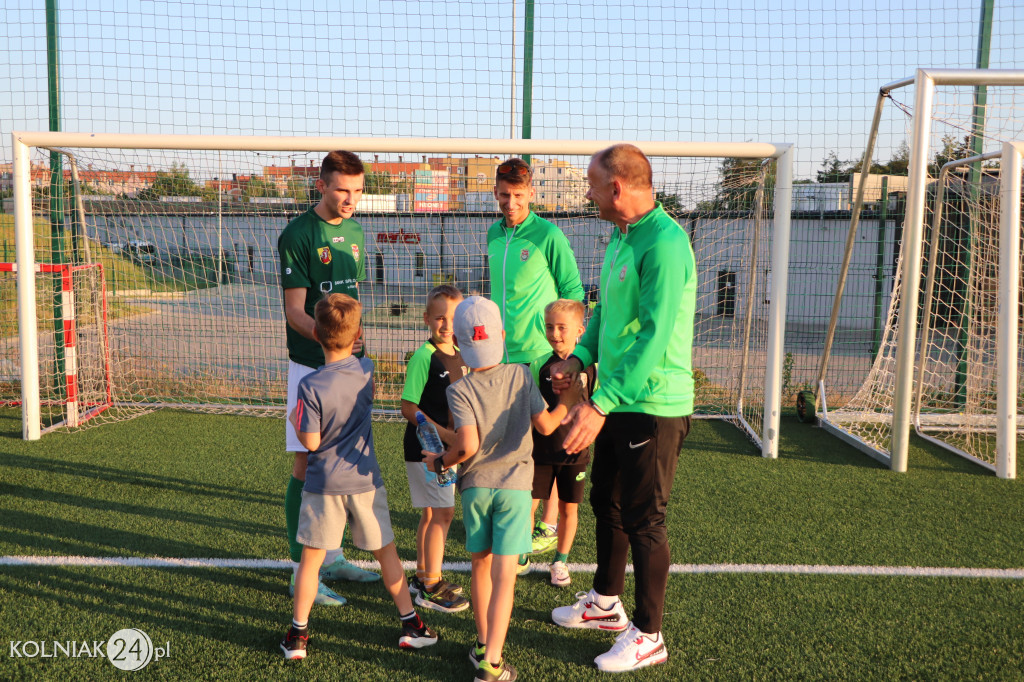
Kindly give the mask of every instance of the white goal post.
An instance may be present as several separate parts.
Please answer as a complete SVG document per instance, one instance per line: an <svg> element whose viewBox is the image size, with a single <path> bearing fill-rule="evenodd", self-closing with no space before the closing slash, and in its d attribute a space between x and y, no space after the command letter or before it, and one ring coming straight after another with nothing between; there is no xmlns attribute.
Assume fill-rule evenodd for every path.
<svg viewBox="0 0 1024 682"><path fill-rule="evenodd" d="M922 266L930 257L923 251L926 204L930 186L929 157L937 149L936 128L942 123L951 141L967 132L982 140L991 153L972 162L979 168L983 159L1002 154L1000 180L1012 182L1013 173L1005 156L1019 138L1024 124L1012 87L1024 86L1024 70L918 69L914 77L889 83L881 88L863 162L869 168L883 106L895 90L909 86L915 87L909 147L909 172L903 240L883 343L861 390L846 405L830 410L826 396L825 376L843 290L843 278L846 271L864 198L866 173L862 174L855 201L844 262L818 376L823 427L899 472L907 471L910 429L917 423L948 421L948 416L930 415L915 399L915 373L935 349L919 347L917 331L920 317L927 318L933 311L921 308L919 299ZM961 102L954 95L942 103L945 112L960 106L961 113L936 115L936 93L959 88L986 88L997 85L996 92L1009 93L1010 105L999 112L998 130L988 130L980 123L997 119L975 98L972 112L968 93L960 93ZM1018 390L1006 365L999 365L1003 380L998 389L998 400L1013 403L1012 412L1016 415ZM999 265L1000 296L1016 296L1020 279ZM1000 463L977 460L1004 477L1014 477L1014 468L1007 450L1001 449ZM999 344L1000 356L1013 352L1013 374L1016 374L1016 340ZM1002 201L1002 221L1011 220L1014 207ZM1000 301L1001 316L1017 309ZM999 334L1006 334L1009 321L999 321ZM1011 422L1006 413L1000 412L1001 427ZM1000 249L1000 257L1009 258L1009 247ZM1016 224L1005 229L1019 230L1019 215ZM1000 240L1014 239L1010 234L1002 234ZM1005 444L1009 436L1005 433L999 439ZM999 215L989 206L988 214Z"/></svg>
<svg viewBox="0 0 1024 682"><path fill-rule="evenodd" d="M275 239L288 220L310 206L272 189L268 195L256 195L254 187L270 187L272 169L295 171L280 187L316 167L325 152L343 148L360 154L379 193L363 199L356 216L366 232L367 283L359 288L382 403L377 418L395 418L406 356L423 341L421 301L432 284L454 282L465 291L487 293L485 230L498 216L492 197L493 170L474 172L501 156L532 155L539 212L564 230L576 254L589 300L596 295L596 279L610 227L583 198L588 157L617 141L586 141L149 135L15 132L13 136L19 339L24 438L37 439L43 431L40 390L40 309L32 268L47 257L38 244L45 217L33 201L33 173L39 174L43 152L75 159L87 205L82 220L92 260L132 273L128 285L109 271L114 306L109 323L114 405L103 416L112 420L157 407L250 414L281 413L286 360ZM655 189L690 236L698 259L698 319L694 352L700 414L734 421L757 443L765 457L777 457L788 264L793 148L786 143L635 142L654 163ZM122 174L146 167L148 183L104 197L99 173ZM153 186L176 173L204 196L159 197ZM434 169L446 162L468 177ZM241 344L237 356L225 356L233 342Z"/></svg>

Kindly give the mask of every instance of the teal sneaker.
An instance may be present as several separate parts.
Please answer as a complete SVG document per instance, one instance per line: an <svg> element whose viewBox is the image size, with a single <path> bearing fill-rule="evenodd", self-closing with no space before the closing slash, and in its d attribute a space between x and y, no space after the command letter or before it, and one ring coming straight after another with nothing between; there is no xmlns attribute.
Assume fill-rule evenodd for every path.
<svg viewBox="0 0 1024 682"><path fill-rule="evenodd" d="M320 568L320 579L330 581L343 580L353 582L372 582L382 579L379 573L365 570L353 564L343 557L341 557L328 566Z"/></svg>
<svg viewBox="0 0 1024 682"><path fill-rule="evenodd" d="M326 586L323 582L319 582L317 594L314 601L314 604L326 606L344 606L347 602L346 598L338 594ZM294 598L294 590L295 578L293 573L290 581L289 590L289 595Z"/></svg>
<svg viewBox="0 0 1024 682"><path fill-rule="evenodd" d="M529 554L523 554L519 556L519 561L516 571L517 575L522 575L531 571L532 566Z"/></svg>

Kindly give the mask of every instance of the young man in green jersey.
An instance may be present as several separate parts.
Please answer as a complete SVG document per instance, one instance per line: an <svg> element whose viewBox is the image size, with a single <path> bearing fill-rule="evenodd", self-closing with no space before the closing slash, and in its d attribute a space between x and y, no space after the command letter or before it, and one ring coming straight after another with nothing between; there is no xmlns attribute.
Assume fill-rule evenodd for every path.
<svg viewBox="0 0 1024 682"><path fill-rule="evenodd" d="M567 238L557 226L532 212L529 205L535 195L532 169L523 159L512 157L497 167L494 192L502 217L489 228L487 236L488 258L492 300L498 305L506 334L503 363L528 363L550 353L544 326L544 307L556 299L584 300L584 292L576 260ZM553 490L545 505L543 517L534 527L531 553L538 554L553 549L556 541L557 491ZM530 569L529 556L520 559L520 573Z"/></svg>
<svg viewBox="0 0 1024 682"><path fill-rule="evenodd" d="M286 322L286 338L289 357L287 415L294 407L300 379L324 364L324 351L313 335L314 326L313 311L318 300L330 293L343 293L358 299L357 283L366 277L363 229L352 217L363 192L364 167L357 155L347 151L332 151L324 159L315 186L322 198L315 206L289 223L279 237L280 272ZM296 540L302 489L305 478L308 453L299 440L292 424L286 420L286 451L294 453L293 471L285 496L286 521L291 557L296 571L303 547ZM362 581L378 580L380 576L347 562L340 549L328 554L321 574L323 578ZM315 603L326 605L343 605L345 599L320 583ZM357 339L354 353L361 354L363 340Z"/></svg>
<svg viewBox="0 0 1024 682"><path fill-rule="evenodd" d="M691 359L697 278L693 251L686 232L655 202L650 163L640 148L622 143L596 153L588 167L589 197L598 207L600 217L615 224L601 271L599 303L573 355L551 370L554 389L561 389L581 369L598 362L597 386L589 402L574 405L566 421L571 428L563 444L567 453L579 452L595 441L591 475L591 502L596 520L597 567L591 591L577 594L577 603L552 610L552 620L561 626L622 631L609 651L594 659L600 671L621 672L667 661L667 651L661 630L670 559L666 523L666 511L682 443L689 431L694 399ZM621 602L628 551L634 563L636 611L629 623Z"/></svg>

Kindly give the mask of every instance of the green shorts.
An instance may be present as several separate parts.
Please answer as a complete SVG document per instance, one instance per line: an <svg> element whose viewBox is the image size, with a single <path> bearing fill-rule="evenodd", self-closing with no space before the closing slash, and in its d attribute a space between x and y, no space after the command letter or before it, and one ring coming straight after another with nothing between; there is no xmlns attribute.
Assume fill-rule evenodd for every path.
<svg viewBox="0 0 1024 682"><path fill-rule="evenodd" d="M464 525L466 532L466 550L472 553L490 550L493 555L516 555L530 552L532 548L531 533L532 528L531 491L484 488L468 488L461 492Z"/></svg>

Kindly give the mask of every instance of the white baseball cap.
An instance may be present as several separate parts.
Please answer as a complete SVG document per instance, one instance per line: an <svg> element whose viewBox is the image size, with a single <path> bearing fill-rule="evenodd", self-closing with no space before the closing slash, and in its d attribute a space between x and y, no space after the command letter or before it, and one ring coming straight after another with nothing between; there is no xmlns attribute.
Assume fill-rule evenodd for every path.
<svg viewBox="0 0 1024 682"><path fill-rule="evenodd" d="M470 368L488 367L501 363L504 353L503 328L499 308L493 301L479 296L469 296L457 305L454 316L454 333L462 357Z"/></svg>

